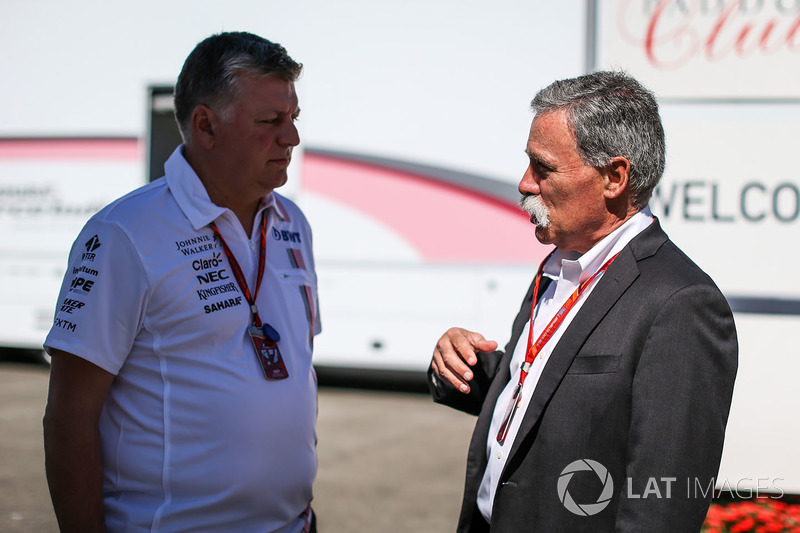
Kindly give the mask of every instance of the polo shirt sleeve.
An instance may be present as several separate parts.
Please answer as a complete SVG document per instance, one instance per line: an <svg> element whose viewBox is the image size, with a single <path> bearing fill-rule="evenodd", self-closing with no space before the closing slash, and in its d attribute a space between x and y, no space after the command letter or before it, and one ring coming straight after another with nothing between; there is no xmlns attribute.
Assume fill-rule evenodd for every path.
<svg viewBox="0 0 800 533"><path fill-rule="evenodd" d="M58 349L80 357L115 375L117 374L131 351L136 336L142 327L146 302L149 297L149 285L141 259L127 234L115 223L99 219L92 219L87 223L72 246L65 275L58 299L53 325L45 341L45 350Z"/></svg>

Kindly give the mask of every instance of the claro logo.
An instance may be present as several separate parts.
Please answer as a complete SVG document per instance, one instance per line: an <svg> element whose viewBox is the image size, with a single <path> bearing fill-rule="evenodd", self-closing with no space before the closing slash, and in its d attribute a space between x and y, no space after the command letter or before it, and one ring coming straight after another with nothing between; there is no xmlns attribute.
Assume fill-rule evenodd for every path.
<svg viewBox="0 0 800 533"><path fill-rule="evenodd" d="M214 253L211 258L194 260L192 263L192 266L195 271L203 271L215 269L219 267L223 264L220 253Z"/></svg>

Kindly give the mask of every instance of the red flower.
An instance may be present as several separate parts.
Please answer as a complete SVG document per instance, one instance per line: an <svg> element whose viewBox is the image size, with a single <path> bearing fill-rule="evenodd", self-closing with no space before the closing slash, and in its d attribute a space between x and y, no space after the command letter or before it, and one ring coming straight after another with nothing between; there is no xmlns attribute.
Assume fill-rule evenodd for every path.
<svg viewBox="0 0 800 533"><path fill-rule="evenodd" d="M748 517L743 520L737 524L733 525L730 529L731 533L745 533L753 530L756 525L755 521L752 517Z"/></svg>
<svg viewBox="0 0 800 533"><path fill-rule="evenodd" d="M725 504L713 503L710 507L702 531L706 533L800 533L800 505L765 498L761 498L754 501L742 501Z"/></svg>

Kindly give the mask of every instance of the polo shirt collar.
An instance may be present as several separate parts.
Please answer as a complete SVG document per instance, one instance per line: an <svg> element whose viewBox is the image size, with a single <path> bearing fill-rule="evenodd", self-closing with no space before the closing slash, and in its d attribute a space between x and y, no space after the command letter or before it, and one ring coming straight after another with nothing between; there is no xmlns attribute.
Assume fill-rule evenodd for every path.
<svg viewBox="0 0 800 533"><path fill-rule="evenodd" d="M165 163L166 180L170 191L181 209L195 230L205 227L225 213L228 209L217 205L212 202L201 180L186 160L183 154L184 145L180 144ZM286 209L276 193L272 192L261 199L261 206L258 211L258 217L263 210L271 207L280 219L286 221L290 220Z"/></svg>
<svg viewBox="0 0 800 533"><path fill-rule="evenodd" d="M261 199L261 208L259 209L259 213L266 208L273 208L273 210L282 221L290 222L290 218L283 202L280 196L274 192L271 192Z"/></svg>

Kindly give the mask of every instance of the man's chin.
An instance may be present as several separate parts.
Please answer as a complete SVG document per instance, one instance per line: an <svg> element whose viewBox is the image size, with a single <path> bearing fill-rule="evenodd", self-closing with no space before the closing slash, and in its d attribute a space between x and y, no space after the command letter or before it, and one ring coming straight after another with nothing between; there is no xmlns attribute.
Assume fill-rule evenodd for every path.
<svg viewBox="0 0 800 533"><path fill-rule="evenodd" d="M269 186L273 190L283 186L288 182L288 173L284 172L272 176L264 181L263 183L265 186Z"/></svg>
<svg viewBox="0 0 800 533"><path fill-rule="evenodd" d="M542 244L548 245L552 243L552 237L549 230L549 227L546 226L536 225L535 230L535 235L538 241Z"/></svg>

